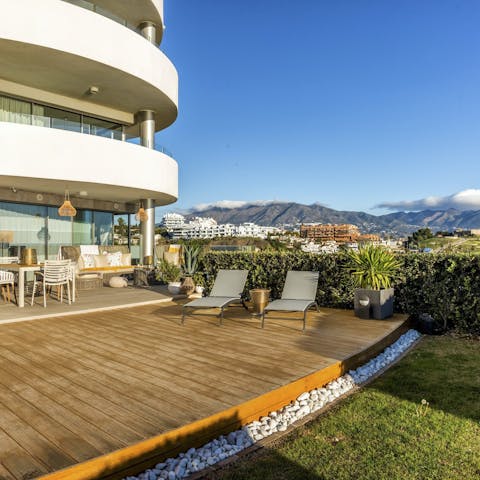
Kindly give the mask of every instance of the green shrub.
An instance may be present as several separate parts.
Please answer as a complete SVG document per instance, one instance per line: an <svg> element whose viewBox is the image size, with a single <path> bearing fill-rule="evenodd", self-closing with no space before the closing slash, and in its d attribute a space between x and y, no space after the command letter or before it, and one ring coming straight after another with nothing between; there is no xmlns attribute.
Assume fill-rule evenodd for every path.
<svg viewBox="0 0 480 480"><path fill-rule="evenodd" d="M395 284L395 308L397 312L412 314L428 313L449 327L465 333L480 333L480 256L464 254L418 254L412 253L396 256L401 265L400 271L402 279ZM206 290L210 290L218 270L223 268L230 269L246 269L250 271L245 289L246 293L252 288L258 287L271 288L273 298L280 298L287 270L309 270L320 271L319 284L316 299L320 306L338 308L353 308L353 300L354 282L346 267L348 259L345 253L316 255L300 252L276 252L271 251L254 253L234 252L209 252L200 261L199 269L206 274Z"/></svg>
<svg viewBox="0 0 480 480"><path fill-rule="evenodd" d="M347 258L347 270L352 274L355 284L360 288L377 290L390 288L398 277L398 273L401 266L400 262L396 257L394 253L381 246L377 246L372 244L367 244L356 250L351 249L346 252Z"/></svg>
<svg viewBox="0 0 480 480"><path fill-rule="evenodd" d="M171 263L164 259L160 259L157 264L156 276L157 280L165 283L176 282L180 280L182 272L181 268L175 264Z"/></svg>

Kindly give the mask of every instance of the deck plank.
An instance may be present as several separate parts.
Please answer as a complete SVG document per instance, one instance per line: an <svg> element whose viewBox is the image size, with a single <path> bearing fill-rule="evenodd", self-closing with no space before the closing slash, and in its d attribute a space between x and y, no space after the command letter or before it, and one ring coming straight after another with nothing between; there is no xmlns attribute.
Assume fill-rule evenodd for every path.
<svg viewBox="0 0 480 480"><path fill-rule="evenodd" d="M261 411L263 398L275 399L276 391L291 384L301 385L303 378L317 378L319 371L336 371L338 364L370 348L401 326L406 317L399 317L386 321L357 320L350 311L327 309L309 313L307 333L301 334L301 322L288 314L282 318L267 318L266 329L261 329L259 319L252 317L241 308L228 308L223 326L219 327L215 315L187 317L185 325L180 325L181 303L169 302L144 305L128 308L0 324L0 479L15 480L57 471L80 462L85 462L84 478L94 478L99 467L94 462L103 454L114 455L117 449L125 459L131 454L130 446L145 445L165 444L170 449L176 448L172 440L162 440L162 434L178 440L177 430L194 431L188 425L201 424L207 418L217 419L219 431L231 422L238 422L239 411ZM208 431L200 429L203 433L197 438L207 438ZM241 405L251 405L250 410Z"/></svg>

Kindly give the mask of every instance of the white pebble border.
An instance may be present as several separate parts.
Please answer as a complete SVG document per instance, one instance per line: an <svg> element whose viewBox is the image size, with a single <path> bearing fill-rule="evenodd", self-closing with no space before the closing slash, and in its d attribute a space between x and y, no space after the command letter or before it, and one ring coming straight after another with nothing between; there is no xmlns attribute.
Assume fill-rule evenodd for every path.
<svg viewBox="0 0 480 480"><path fill-rule="evenodd" d="M295 400L281 409L248 424L238 430L217 438L197 449L191 447L186 453L181 453L175 458L171 458L136 476L129 476L124 480L155 480L159 479L176 480L180 479L211 466L249 447L274 433L286 431L289 426L308 415L321 409L356 386L365 382L381 370L394 361L414 343L422 335L415 330L409 330L379 355L362 366L330 382L322 388L303 393Z"/></svg>

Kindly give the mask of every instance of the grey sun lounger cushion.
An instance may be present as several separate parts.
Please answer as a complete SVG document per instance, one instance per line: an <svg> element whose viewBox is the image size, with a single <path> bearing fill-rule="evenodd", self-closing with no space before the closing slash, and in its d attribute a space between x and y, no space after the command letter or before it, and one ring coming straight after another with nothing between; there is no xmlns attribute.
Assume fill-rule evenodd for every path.
<svg viewBox="0 0 480 480"><path fill-rule="evenodd" d="M281 299L273 301L266 306L262 315L262 329L264 326L265 314L269 311L303 312L303 330L305 330L306 324L306 312L312 305L318 306L315 300L318 284L319 272L307 271L289 271L287 275L282 293Z"/></svg>
<svg viewBox="0 0 480 480"><path fill-rule="evenodd" d="M280 299L272 302L267 305L266 310L271 311L302 311L306 309L310 306L315 303L315 301L309 300L298 300Z"/></svg>
<svg viewBox="0 0 480 480"><path fill-rule="evenodd" d="M219 270L212 289L209 296L194 300L184 305L182 313L182 324L184 321L186 308L220 308L220 323L222 323L223 313L223 309L231 303L241 302L241 298L248 274L248 270Z"/></svg>
<svg viewBox="0 0 480 480"><path fill-rule="evenodd" d="M219 296L215 297L208 296L210 297L205 297L194 300L183 306L185 307L206 308L220 308L227 305L232 302L239 301L241 297L235 296L237 297L223 297Z"/></svg>

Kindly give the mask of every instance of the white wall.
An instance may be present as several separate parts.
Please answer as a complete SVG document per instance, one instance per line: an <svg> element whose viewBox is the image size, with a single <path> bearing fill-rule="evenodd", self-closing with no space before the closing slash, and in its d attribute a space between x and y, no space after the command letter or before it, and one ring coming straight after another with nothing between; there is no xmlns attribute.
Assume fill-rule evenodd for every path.
<svg viewBox="0 0 480 480"><path fill-rule="evenodd" d="M90 198L115 201L133 201L143 198L154 198L160 204L172 203L178 196L178 166L176 161L165 154L137 145L90 135L55 129L10 123L0 122L0 151L1 165L0 186L21 188L29 190L63 194L64 189L83 189L88 191Z"/></svg>
<svg viewBox="0 0 480 480"><path fill-rule="evenodd" d="M118 92L122 92L122 83L126 81L127 91L132 91L132 86L136 87L135 93L144 105L140 108L151 108L150 103L155 103L151 97L152 93L143 87L145 83L167 96L176 106L178 102L178 76L175 68L168 58L155 46L138 34L112 20L90 11L59 0L17 0L2 2L2 12L0 16L0 43L3 39L16 42L11 48L18 49L20 44L22 55L28 52L29 44L50 49L52 56L62 52L71 55L68 59L68 69L73 67L76 57L90 60L97 64L92 66L92 73L103 66L110 67L110 72L105 67L101 74L109 74L119 86ZM55 71L35 70L32 63L31 71L22 71L23 78L7 78L10 72L6 71L0 74L10 80L35 87L35 76L40 76L46 90L57 91L49 86L55 85ZM60 71L66 68L65 57L58 56L58 67ZM81 78L84 74L94 82L94 75L86 73L84 68L75 73ZM58 91L64 94L69 91L69 84L58 85ZM83 90L73 92L81 97L91 83L85 83ZM137 85L132 84L132 77L138 79ZM2 48L9 49L9 44L3 43ZM72 84L78 78L72 75ZM34 78L26 78L27 74Z"/></svg>

